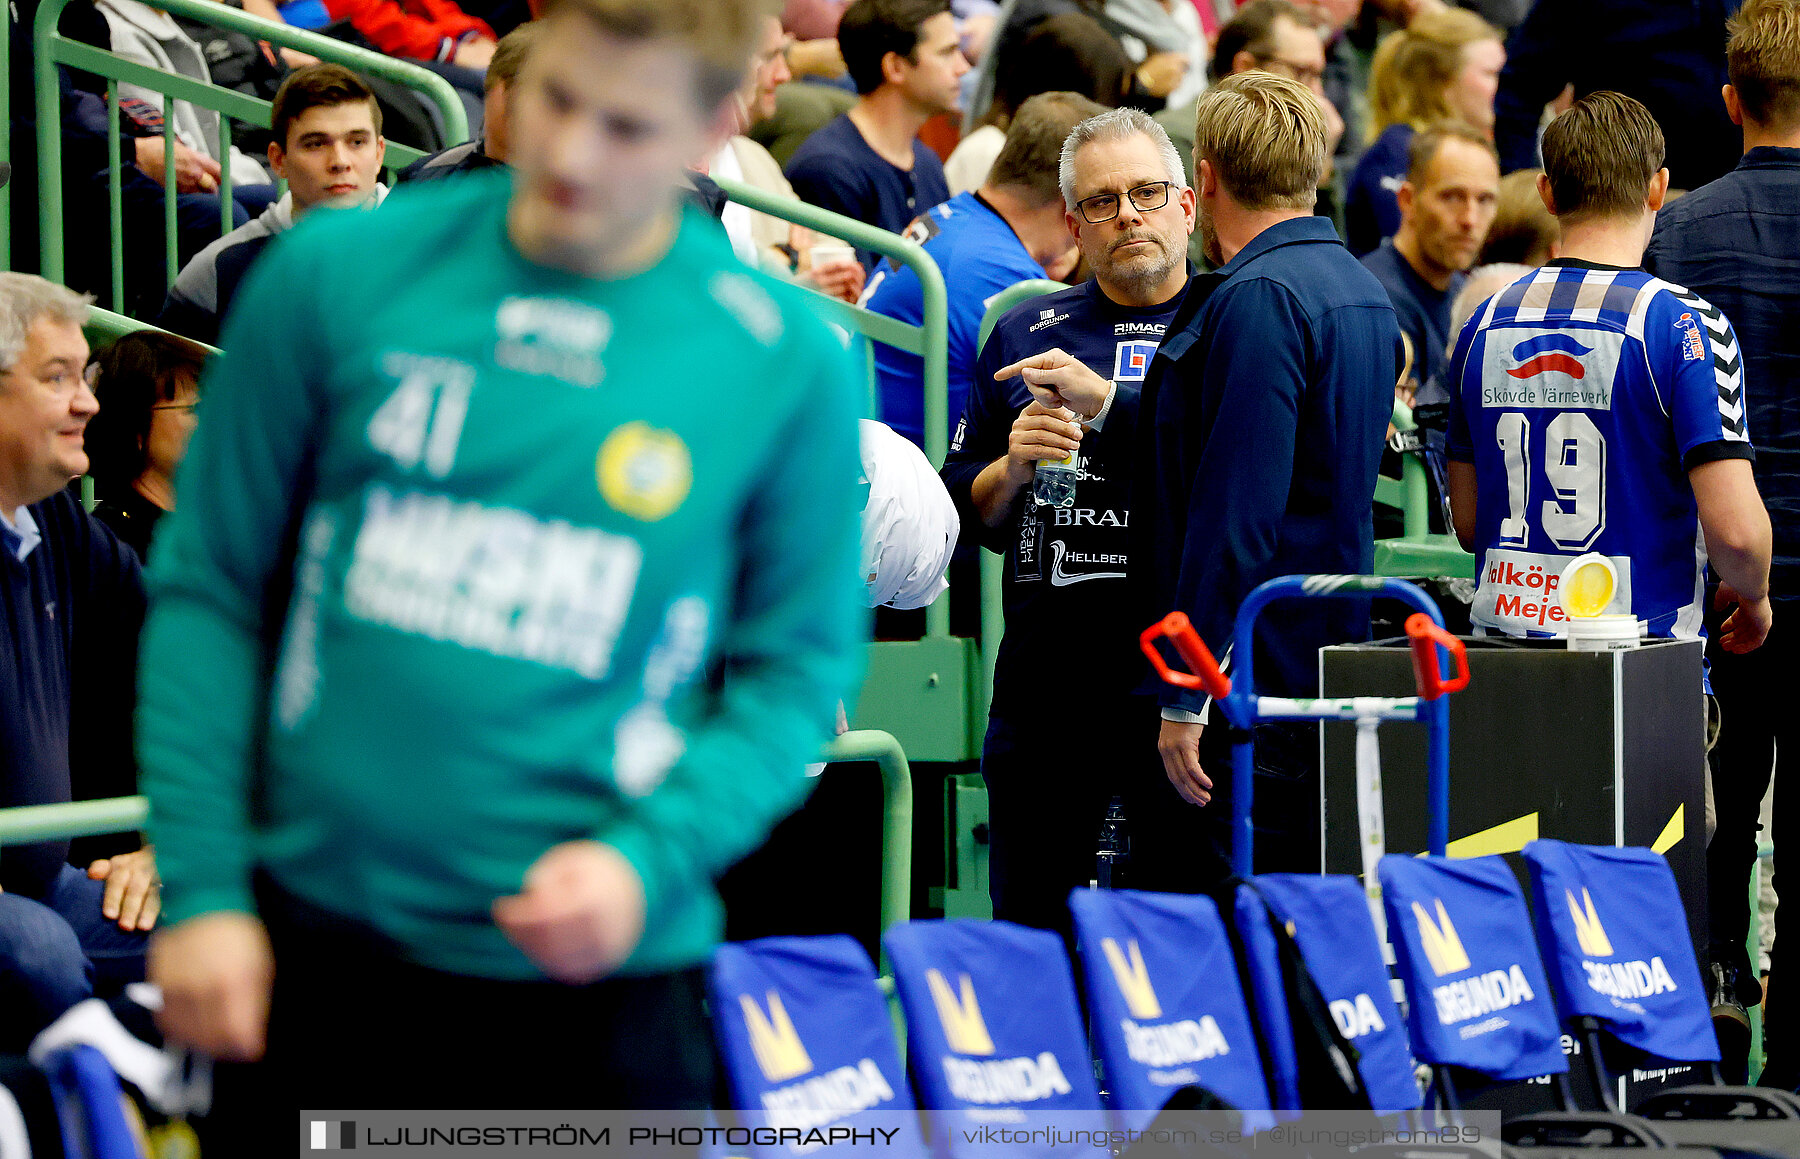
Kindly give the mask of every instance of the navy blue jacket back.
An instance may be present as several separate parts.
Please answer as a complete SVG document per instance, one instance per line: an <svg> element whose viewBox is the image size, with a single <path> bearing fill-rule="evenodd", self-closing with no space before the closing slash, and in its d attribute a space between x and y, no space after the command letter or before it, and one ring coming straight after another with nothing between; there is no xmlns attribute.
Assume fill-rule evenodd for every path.
<svg viewBox="0 0 1800 1159"><path fill-rule="evenodd" d="M1800 313L1800 149L1761 147L1748 151L1734 171L1662 209L1643 265L1652 274L1698 293L1730 319L1744 357L1744 385L1749 432L1756 445L1755 478L1773 524L1775 542L1770 594L1777 599L1800 599L1800 331L1793 322Z"/></svg>
<svg viewBox="0 0 1800 1159"><path fill-rule="evenodd" d="M1267 579L1287 574L1367 572L1372 563L1372 497L1399 365L1400 345L1396 316L1382 285L1340 244L1329 222L1309 217L1280 222L1261 233L1225 266L1191 284L1146 378L1141 404L1139 492L1132 502L1134 535L1148 538L1135 574L1145 579L1143 624L1177 608L1186 612L1215 655L1225 658L1239 605L1250 590ZM1258 689L1299 696L1317 690L1317 648L1367 634L1366 606L1336 600L1286 608L1258 654ZM1162 705L1199 712L1205 696L1164 685L1157 693Z"/></svg>

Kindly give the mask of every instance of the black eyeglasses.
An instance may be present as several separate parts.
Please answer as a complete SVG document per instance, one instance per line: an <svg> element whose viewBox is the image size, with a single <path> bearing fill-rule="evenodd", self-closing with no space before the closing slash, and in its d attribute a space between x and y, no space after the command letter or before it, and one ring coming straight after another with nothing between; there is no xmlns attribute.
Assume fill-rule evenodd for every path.
<svg viewBox="0 0 1800 1159"><path fill-rule="evenodd" d="M171 402L151 405L151 411L172 411L191 412L196 408L197 402Z"/></svg>
<svg viewBox="0 0 1800 1159"><path fill-rule="evenodd" d="M1084 220L1091 224L1101 224L1114 220L1121 209L1121 200L1118 194L1102 193L1077 201L1076 208ZM1126 195L1138 212L1148 212L1160 209L1167 205L1173 182L1164 180L1144 184L1128 190Z"/></svg>
<svg viewBox="0 0 1800 1159"><path fill-rule="evenodd" d="M1324 74L1322 69L1311 65L1292 62L1279 57L1270 56L1258 58L1259 66L1265 71L1285 76L1309 88L1322 82Z"/></svg>

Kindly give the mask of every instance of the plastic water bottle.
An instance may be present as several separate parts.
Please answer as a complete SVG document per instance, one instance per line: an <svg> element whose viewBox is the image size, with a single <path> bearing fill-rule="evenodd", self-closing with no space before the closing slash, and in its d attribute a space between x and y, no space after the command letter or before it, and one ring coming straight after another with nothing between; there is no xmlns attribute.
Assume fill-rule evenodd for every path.
<svg viewBox="0 0 1800 1159"><path fill-rule="evenodd" d="M1130 857L1130 846L1127 822L1120 795L1111 799L1100 829L1096 859L1095 887L1102 889L1122 889L1127 882Z"/></svg>
<svg viewBox="0 0 1800 1159"><path fill-rule="evenodd" d="M1040 461L1036 464L1032 495L1039 506L1068 508L1074 505L1076 489L1079 473L1075 455L1079 452L1072 452L1066 459L1055 461Z"/></svg>

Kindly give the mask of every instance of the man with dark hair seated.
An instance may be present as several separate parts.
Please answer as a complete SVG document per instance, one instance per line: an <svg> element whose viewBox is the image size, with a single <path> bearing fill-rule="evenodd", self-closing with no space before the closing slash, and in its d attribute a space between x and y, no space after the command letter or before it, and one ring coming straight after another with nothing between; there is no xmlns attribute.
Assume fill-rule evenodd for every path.
<svg viewBox="0 0 1800 1159"><path fill-rule="evenodd" d="M9 643L0 650L0 807L66 803L86 766L104 763L107 782L131 780L131 689L144 597L137 558L68 494L67 483L88 468L83 429L99 407L82 374L89 350L80 329L87 316L87 299L33 275L0 272L0 633ZM70 1006L92 995L97 980L124 982L143 976L145 931L154 925L161 907L155 858L149 847L91 863L86 873L68 864L68 841L10 845L0 852L0 1052L21 1052L35 1033Z"/></svg>
<svg viewBox="0 0 1800 1159"><path fill-rule="evenodd" d="M958 107L961 79L968 70L948 0L855 0L840 20L838 40L850 75L861 95L855 106L811 135L789 162L785 172L798 197L809 203L898 234L915 217L950 198L941 160L917 138L920 130L933 115L954 113ZM874 254L858 251L866 268L874 265Z"/></svg>
<svg viewBox="0 0 1800 1159"><path fill-rule="evenodd" d="M431 180L506 164L508 149L506 106L507 95L533 45L539 38L543 26L538 21L520 25L500 40L485 76L481 136L472 141L461 143L413 163L398 174L397 183Z"/></svg>
<svg viewBox="0 0 1800 1159"><path fill-rule="evenodd" d="M241 279L270 240L315 206L374 207L385 197L386 187L377 181L385 151L380 109L370 88L356 73L339 65L319 63L293 71L283 83L272 104L273 140L267 149L271 170L288 181L288 192L260 216L208 246L182 269L157 321L161 327L203 342L216 345L221 322Z"/></svg>

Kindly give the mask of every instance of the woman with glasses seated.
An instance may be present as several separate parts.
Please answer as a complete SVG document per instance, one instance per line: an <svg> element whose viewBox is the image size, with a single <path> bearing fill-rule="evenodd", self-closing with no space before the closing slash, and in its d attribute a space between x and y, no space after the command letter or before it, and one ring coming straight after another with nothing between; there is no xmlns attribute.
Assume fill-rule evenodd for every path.
<svg viewBox="0 0 1800 1159"><path fill-rule="evenodd" d="M161 331L143 330L121 336L88 366L89 380L102 406L87 428L86 446L99 500L92 512L146 562L153 531L162 514L174 508L175 496L172 480L194 428L199 378L207 356L205 348L187 339Z"/></svg>

